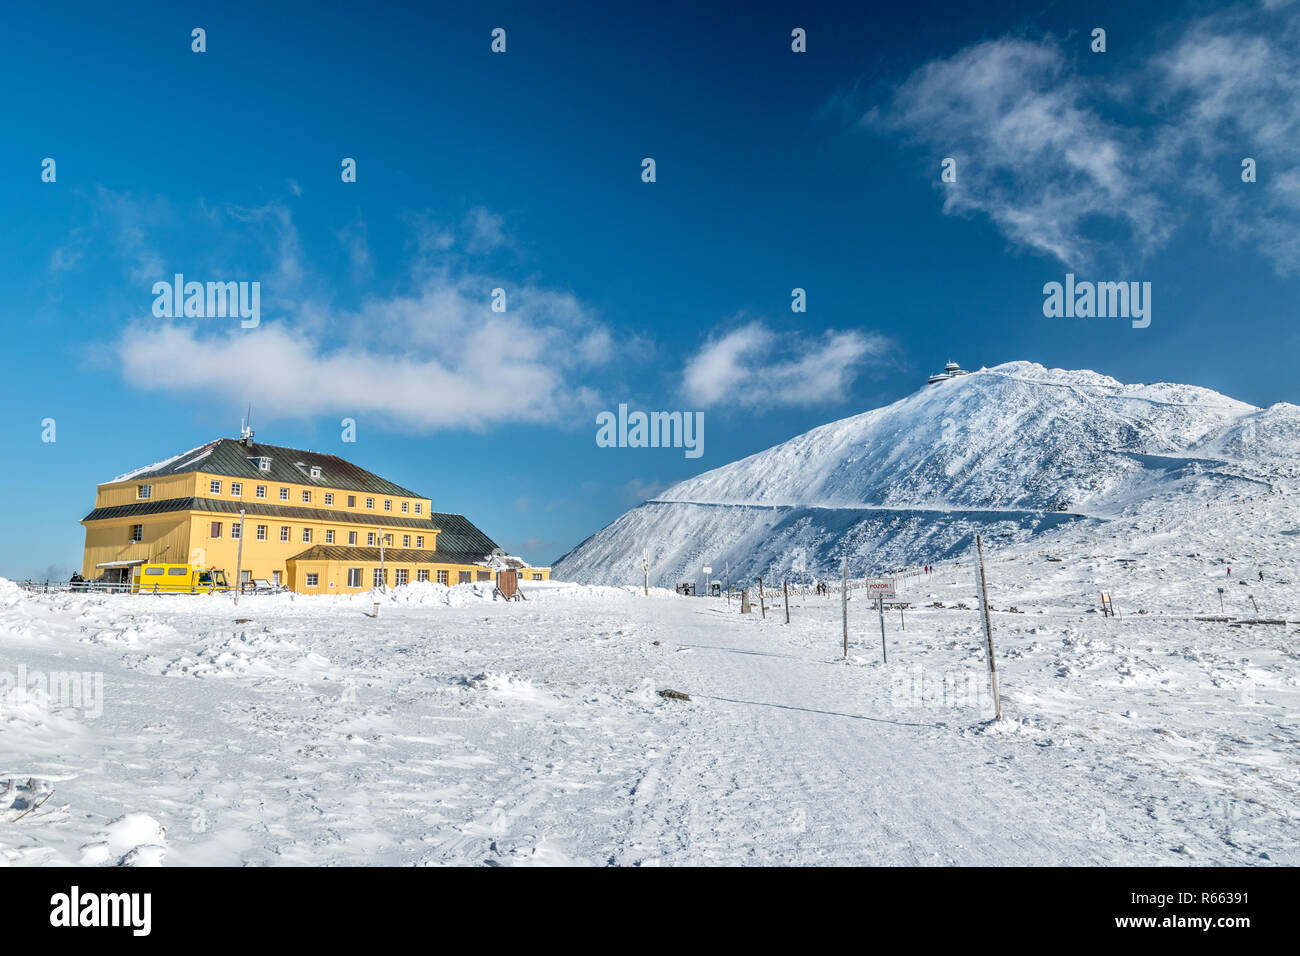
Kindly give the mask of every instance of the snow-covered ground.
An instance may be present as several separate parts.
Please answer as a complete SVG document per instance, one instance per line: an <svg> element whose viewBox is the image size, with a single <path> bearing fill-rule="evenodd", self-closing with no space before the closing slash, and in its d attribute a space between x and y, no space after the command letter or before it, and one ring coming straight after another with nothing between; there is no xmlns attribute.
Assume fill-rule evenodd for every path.
<svg viewBox="0 0 1300 956"><path fill-rule="evenodd" d="M1034 542L1042 550L989 548L993 614L1005 720L992 722L982 637L968 561L907 580L905 631L896 610L887 616L889 664L882 663L876 612L863 601L850 601L852 647L842 659L839 597L795 597L787 626L781 609L745 616L722 599L679 597L665 590L532 584L525 603L498 602L477 586L412 585L382 598L377 618L370 597L27 595L0 581L0 860L13 864L1300 864L1300 616L1290 538L1274 533L1257 556L1234 555L1232 584L1218 555L1195 554L1183 536L1132 532L1109 547L1069 526ZM52 674L102 675L102 697L73 698L46 678ZM1292 617L1286 626L1193 620L1217 612L1223 586L1226 616ZM1102 586L1113 592L1120 617L1090 611ZM1230 512L1216 512L1213 531L1232 528Z"/></svg>

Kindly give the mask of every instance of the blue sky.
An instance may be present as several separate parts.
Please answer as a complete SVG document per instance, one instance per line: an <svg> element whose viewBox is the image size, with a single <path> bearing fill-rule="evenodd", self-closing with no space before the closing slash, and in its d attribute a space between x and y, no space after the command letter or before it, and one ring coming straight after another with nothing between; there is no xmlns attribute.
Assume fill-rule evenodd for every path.
<svg viewBox="0 0 1300 956"><path fill-rule="evenodd" d="M1124 381L1185 381L1261 405L1300 399L1295 369L1300 250L1300 8L1275 2L1237 5L1112 3L963 5L761 4L435 4L413 5L75 4L9 11L0 56L8 109L1 157L6 348L1 575L65 574L78 564L95 483L222 435L234 436L249 402L260 440L339 454L466 514L507 548L546 563L665 485L762 449L818 424L894 401L952 357L970 369L1016 359L1102 371ZM1044 318L1042 285L1069 272L1083 279L1151 281L1153 322ZM198 281L260 281L262 322L154 318L152 284L178 272ZM618 407L705 412L705 450L597 448L595 414ZM939 183L942 158L957 159L958 182ZM808 53L790 51L792 28L806 29ZM1257 160L1258 182L1241 182L1242 158ZM491 289L506 289L507 312L490 312ZM342 418L357 420L357 443L341 442ZM357 182L340 181L342 158L356 158ZM192 28L206 29L207 53L191 52ZM1107 30L1106 53L1089 50L1094 27ZM656 159L657 182L641 182L642 158ZM790 311L793 288L807 290L807 312ZM506 29L506 53L489 50L494 27ZM44 157L56 160L56 182L40 181ZM45 418L56 420L56 442L41 442Z"/></svg>

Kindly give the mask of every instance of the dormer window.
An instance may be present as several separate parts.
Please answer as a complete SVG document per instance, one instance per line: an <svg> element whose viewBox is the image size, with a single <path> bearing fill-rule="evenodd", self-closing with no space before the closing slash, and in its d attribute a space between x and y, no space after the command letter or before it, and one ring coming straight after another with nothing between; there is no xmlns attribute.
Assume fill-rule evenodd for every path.
<svg viewBox="0 0 1300 956"><path fill-rule="evenodd" d="M271 458L263 456L248 459L261 471L264 472L269 472L271 468Z"/></svg>
<svg viewBox="0 0 1300 956"><path fill-rule="evenodd" d="M309 472L311 479L321 479L321 468L318 466L312 466Z"/></svg>

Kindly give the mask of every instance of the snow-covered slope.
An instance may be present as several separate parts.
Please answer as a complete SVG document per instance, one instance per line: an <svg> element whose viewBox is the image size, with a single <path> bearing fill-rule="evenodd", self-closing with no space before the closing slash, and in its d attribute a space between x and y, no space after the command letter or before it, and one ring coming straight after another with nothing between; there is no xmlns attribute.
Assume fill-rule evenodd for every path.
<svg viewBox="0 0 1300 956"><path fill-rule="evenodd" d="M1140 511L1144 502L1174 498L1192 501L1251 493L1297 477L1294 454L1300 446L1300 408L1288 404L1262 410L1204 388L1178 384L1127 385L1092 371L1051 370L1029 362L1013 362L923 388L891 405L816 428L773 448L680 483L613 522L556 562L555 576L583 582L620 583L639 580L642 548L650 552L652 584L697 579L701 565L729 566L741 577L768 572L830 574L846 553L859 571L933 562L968 549L975 532L1019 539L1076 521L1097 522Z"/></svg>

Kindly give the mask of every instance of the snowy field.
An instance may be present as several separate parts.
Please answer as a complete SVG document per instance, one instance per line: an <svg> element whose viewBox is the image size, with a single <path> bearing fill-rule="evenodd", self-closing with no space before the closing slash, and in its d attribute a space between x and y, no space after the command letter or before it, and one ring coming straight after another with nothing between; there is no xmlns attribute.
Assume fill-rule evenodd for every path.
<svg viewBox="0 0 1300 956"><path fill-rule="evenodd" d="M12 864L268 865L273 864L1026 864L1300 864L1298 616L1291 539L1277 536L1264 583L1253 565L1228 565L1161 536L1107 549L1066 530L1033 551L991 555L989 575L1005 720L994 724L970 564L948 564L905 585L913 610L887 615L889 664L882 664L875 609L852 600L850 659L842 659L838 596L792 599L790 626L779 608L743 617L736 602L610 587L532 585L523 603L497 602L477 586L413 585L386 596L375 619L371 597L303 597L144 596L30 595L0 581L0 860ZM1224 586L1227 616L1292 617L1289 625L1248 625L1192 619L1219 611L1217 587ZM74 699L48 676L73 672L103 690ZM1113 591L1120 617L1105 619L1090 610L1101 585ZM658 695L665 688L691 695L689 702Z"/></svg>

